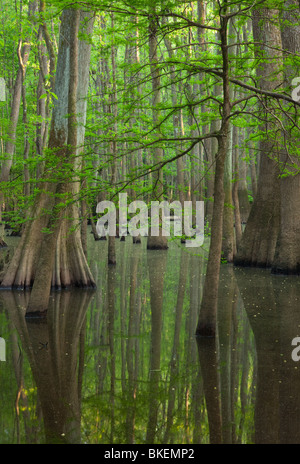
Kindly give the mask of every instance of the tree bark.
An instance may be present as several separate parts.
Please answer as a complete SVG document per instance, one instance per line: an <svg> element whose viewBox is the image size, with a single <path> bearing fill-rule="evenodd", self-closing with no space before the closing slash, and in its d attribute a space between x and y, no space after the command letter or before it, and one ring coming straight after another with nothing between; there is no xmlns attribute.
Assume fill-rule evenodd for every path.
<svg viewBox="0 0 300 464"><path fill-rule="evenodd" d="M157 145L154 149L153 157L156 168L158 168L153 177L153 188L152 199L158 201L163 201L163 172L157 165L162 162L163 156L163 151L159 144L159 105L161 101L160 76L160 71L158 65L158 54L157 25L155 15L155 9L150 17L149 32L149 55L151 72L152 88L152 93L153 129L156 133L157 141ZM152 236L149 234L147 242L147 249L167 249L168 247L167 237L162 235L162 229L160 226L159 236Z"/></svg>
<svg viewBox="0 0 300 464"><path fill-rule="evenodd" d="M272 268L272 272L279 274L300 274L300 244L299 240L300 232L300 169L299 156L292 154L299 145L299 135L292 132L289 128L289 123L287 119L285 126L287 129L285 136L287 141L287 145L291 149L282 151L281 156L281 167L288 171L288 175L283 176L280 180L281 212L280 229ZM300 56L300 40L299 9L290 10L290 7L297 6L296 0L287 0L285 3L285 8L283 12L283 23L281 32L282 40L282 45L286 62L285 68L285 81L289 89L293 78L299 76L299 66L295 65L289 65L290 56ZM287 113L291 115L293 110L292 108L286 108ZM296 111L293 118L299 121L299 116ZM286 119L283 114L283 119Z"/></svg>
<svg viewBox="0 0 300 464"><path fill-rule="evenodd" d="M236 250L234 232L234 221L233 198L232 166L233 162L233 133L234 127L231 123L230 128L228 147L228 150L225 163L224 176L224 188L225 196L224 203L223 235L222 252L222 256L228 263L232 263L233 261ZM229 23L229 32L230 36L229 43L231 46L231 53L236 56L237 54L236 46L232 45L236 40L233 21L233 17ZM231 87L230 90L230 99L233 100L235 92Z"/></svg>
<svg viewBox="0 0 300 464"><path fill-rule="evenodd" d="M116 184L117 176L117 144L116 140L117 132L117 113L118 115L117 106L117 94L116 71L116 57L117 51L115 46L113 43L111 53L112 75L111 105L110 113L113 114L113 124L114 138L111 143L112 161L111 185L112 187ZM116 265L116 252L115 243L116 241L114 236L109 236L108 241L108 264L112 265ZM111 26L114 30L114 15L112 14Z"/></svg>
<svg viewBox="0 0 300 464"><path fill-rule="evenodd" d="M225 193L224 190L224 181L225 163L228 150L229 124L229 118L231 111L231 107L229 85L229 62L227 37L228 17L221 18L222 25L220 30L223 67L223 93L222 116L221 127L217 137L218 143L218 150L216 156L215 172L214 195L214 204L211 228L211 240L202 300L196 332L197 336L215 337L216 333L216 324L220 267L222 245L224 206Z"/></svg>
<svg viewBox="0 0 300 464"><path fill-rule="evenodd" d="M41 190L36 199L23 234L7 272L1 284L2 288L12 288L17 287L22 289L33 286L28 312L42 312L46 310L51 286L63 288L73 285L83 287L94 287L95 283L90 271L82 246L80 234L78 206L75 199L79 193L79 184L77 176L81 161L80 153L84 138L84 127L86 108L86 96L89 74L90 46L87 42L78 40L78 22L85 32L90 33L93 22L89 14L74 10L65 10L62 15L61 32L55 84L55 93L57 97L53 111L51 130L48 147L51 152L45 166L45 175L53 181L40 184ZM69 172L75 172L74 178L69 178ZM87 27L84 19L89 19Z"/></svg>
<svg viewBox="0 0 300 464"><path fill-rule="evenodd" d="M268 135L268 139L262 139L258 147L261 154L257 192L240 245L235 261L236 265L267 267L272 265L279 228L280 214L279 179L279 170L276 161L278 154L278 142L272 139L273 121L269 113L269 104L266 99L261 113L266 121L261 129ZM262 59L261 65L256 69L260 88L270 91L278 87L282 81L281 70L282 60L280 31L276 23L278 16L278 11L265 9L253 10L253 32L255 42L260 44L255 51L257 59Z"/></svg>
<svg viewBox="0 0 300 464"><path fill-rule="evenodd" d="M234 126L233 129L233 143L232 141L233 149L233 153L234 173L233 178L234 176L234 181L232 189L232 196L234 208L235 227L235 231L236 251L239 249L239 245L241 241L242 235L242 227L241 223L242 221L240 211L239 199L238 194L239 173L238 162L238 151L236 147L237 140L237 136L238 128Z"/></svg>

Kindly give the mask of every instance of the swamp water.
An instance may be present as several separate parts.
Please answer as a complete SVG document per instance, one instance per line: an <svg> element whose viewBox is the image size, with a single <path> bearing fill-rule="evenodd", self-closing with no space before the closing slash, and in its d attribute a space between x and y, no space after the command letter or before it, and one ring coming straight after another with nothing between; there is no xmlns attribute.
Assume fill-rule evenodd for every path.
<svg viewBox="0 0 300 464"><path fill-rule="evenodd" d="M201 249L187 249L178 243L171 243L168 252L147 251L145 242L134 246L129 236L124 243L117 240L117 266L107 268L107 242L95 242L89 235L89 261L97 283L97 291L65 291L52 293L46 321L25 321L24 314L28 293L1 291L0 297L0 444L34 443L139 444L174 444L191 445L215 443L300 443L300 364L292 353L295 348L291 341L300 335L300 278L272 276L268 270L238 269L222 264L220 281L217 338L196 341L195 334L205 274L207 254Z"/></svg>

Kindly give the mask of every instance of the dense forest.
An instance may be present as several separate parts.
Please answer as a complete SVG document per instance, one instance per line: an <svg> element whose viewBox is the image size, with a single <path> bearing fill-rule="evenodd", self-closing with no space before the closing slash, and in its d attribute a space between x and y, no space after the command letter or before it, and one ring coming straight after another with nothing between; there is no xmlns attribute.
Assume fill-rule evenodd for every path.
<svg viewBox="0 0 300 464"><path fill-rule="evenodd" d="M79 1L53 0L0 0L0 403L0 443L170 444L194 445L208 443L300 443L299 359L300 189L299 155L300 63L300 2L296 0L200 0L196 1L154 0ZM163 206L169 204L167 233ZM120 199L126 197L128 207L124 214ZM162 207L152 215L154 203Z"/></svg>
<svg viewBox="0 0 300 464"><path fill-rule="evenodd" d="M97 204L103 200L118 202L118 194L126 192L130 201L178 200L182 206L185 201L205 201L205 233L209 240L209 251L197 335L214 335L221 261L242 266L264 267L277 274L300 274L300 247L298 237L300 231L299 122L300 39L299 4L296 0L195 1L141 0L108 2L97 0L88 2L1 0L0 102L1 168L1 236L2 254L1 289L31 289L26 316L41 315L47 310L51 288L62 289L71 287L95 288L95 280L87 259L87 234L90 226L96 241L100 240L97 229ZM168 240L161 232L157 237L147 236L147 249L168 253ZM115 266L117 236L106 236L109 266ZM6 251L6 233L21 237L14 252ZM128 238L138 246L141 240L139 236Z"/></svg>

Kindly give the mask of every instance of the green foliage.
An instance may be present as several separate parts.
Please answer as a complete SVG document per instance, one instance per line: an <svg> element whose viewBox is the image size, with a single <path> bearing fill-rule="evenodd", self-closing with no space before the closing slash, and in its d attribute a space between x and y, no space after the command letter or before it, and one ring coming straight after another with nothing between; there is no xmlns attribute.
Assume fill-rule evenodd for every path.
<svg viewBox="0 0 300 464"><path fill-rule="evenodd" d="M23 120L23 105L21 105L16 135L16 146L10 182L1 186L6 198L13 198L17 205L16 222L26 219L26 205L32 205L38 192L37 177L46 164L43 183L64 180L71 183L76 180L85 185L79 192L93 209L100 192L114 198L121 189L131 189L140 198L149 195L157 167L153 165L153 153L158 146L163 152L163 170L166 196L178 196L176 159L183 155L185 179L189 183L193 169L204 193L214 162L214 154L207 153L204 138L212 131L215 122L221 120L223 101L222 76L223 62L219 32L221 18L219 13L233 15L228 30L232 110L231 122L244 140L237 148L242 150L239 155L248 162L257 149L258 143L266 137L261 118L260 95L232 80L239 81L256 89L256 70L265 58L254 56L258 46L253 41L249 15L253 8L277 8L282 11L277 20L281 19L284 3L270 0L253 5L250 1L236 2L207 3L205 23L199 28L197 6L194 2L157 1L135 0L129 4L123 1L111 2L100 0L72 3L72 7L84 8L96 12L92 38L81 32L79 38L90 41L92 49L89 92L88 96L83 157L84 163L78 163L78 169L71 171L68 165L61 167L55 155L44 146L43 151L37 151L37 129L45 124L49 132L52 107L57 100L54 89L50 87L51 75L45 73L44 91L38 96L36 91L40 77L41 61L41 44L48 59L49 55L43 36L41 42L36 40L39 27L46 24L55 52L59 39L60 15L63 9L70 6L68 1L47 0L45 10L28 18L28 1L15 5L3 0L3 17L0 29L0 60L2 72L8 87L8 102L0 106L1 161L6 160L5 145L9 138L10 110L14 82L19 64L15 49L20 38L30 37L31 48L24 86L26 90L26 125ZM153 107L153 85L149 53L149 19L154 13L159 59L156 64L159 77L160 101ZM277 145L282 143L282 104L277 98L268 97L268 107L272 107L272 113L265 115L269 122L268 137ZM289 136L283 139L291 155L298 157L298 126L293 123L298 119L297 108L291 106L284 108L287 113L292 112L292 117L283 123ZM299 57L289 55L284 65L297 71L300 67ZM282 176L295 174L296 164L282 167ZM37 115L38 101L46 104L48 116ZM174 126L174 118L182 116L183 130L179 132ZM24 160L25 135L30 143L29 156ZM112 165L116 165L117 177L115 185L111 185ZM287 95L290 90L283 87L276 92ZM199 154L194 154L195 141L198 137ZM30 185L30 195L24 200L23 193ZM153 124L153 110L158 114L157 125ZM29 172L29 180L24 181L24 171ZM206 142L211 143L215 134ZM206 46L200 45L202 38Z"/></svg>

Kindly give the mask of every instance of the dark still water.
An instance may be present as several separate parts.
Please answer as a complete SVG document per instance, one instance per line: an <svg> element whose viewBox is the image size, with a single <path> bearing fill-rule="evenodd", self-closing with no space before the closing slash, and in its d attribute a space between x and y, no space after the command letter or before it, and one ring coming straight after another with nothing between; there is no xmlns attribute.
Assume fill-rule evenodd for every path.
<svg viewBox="0 0 300 464"><path fill-rule="evenodd" d="M25 321L24 314L28 293L16 292L0 292L0 444L58 443L115 444L173 444L246 443L300 443L300 366L295 338L300 336L300 280L295 277L274 277L266 270L238 269L222 264L219 294L217 339L196 340L195 335L206 265L205 251L182 248L179 243L172 243L168 252L146 251L146 244L133 245L130 237L124 242L117 241L117 266L107 268L107 242L95 242L89 236L89 262L99 285L96 291L65 291L52 294L47 318L44 322Z"/></svg>

